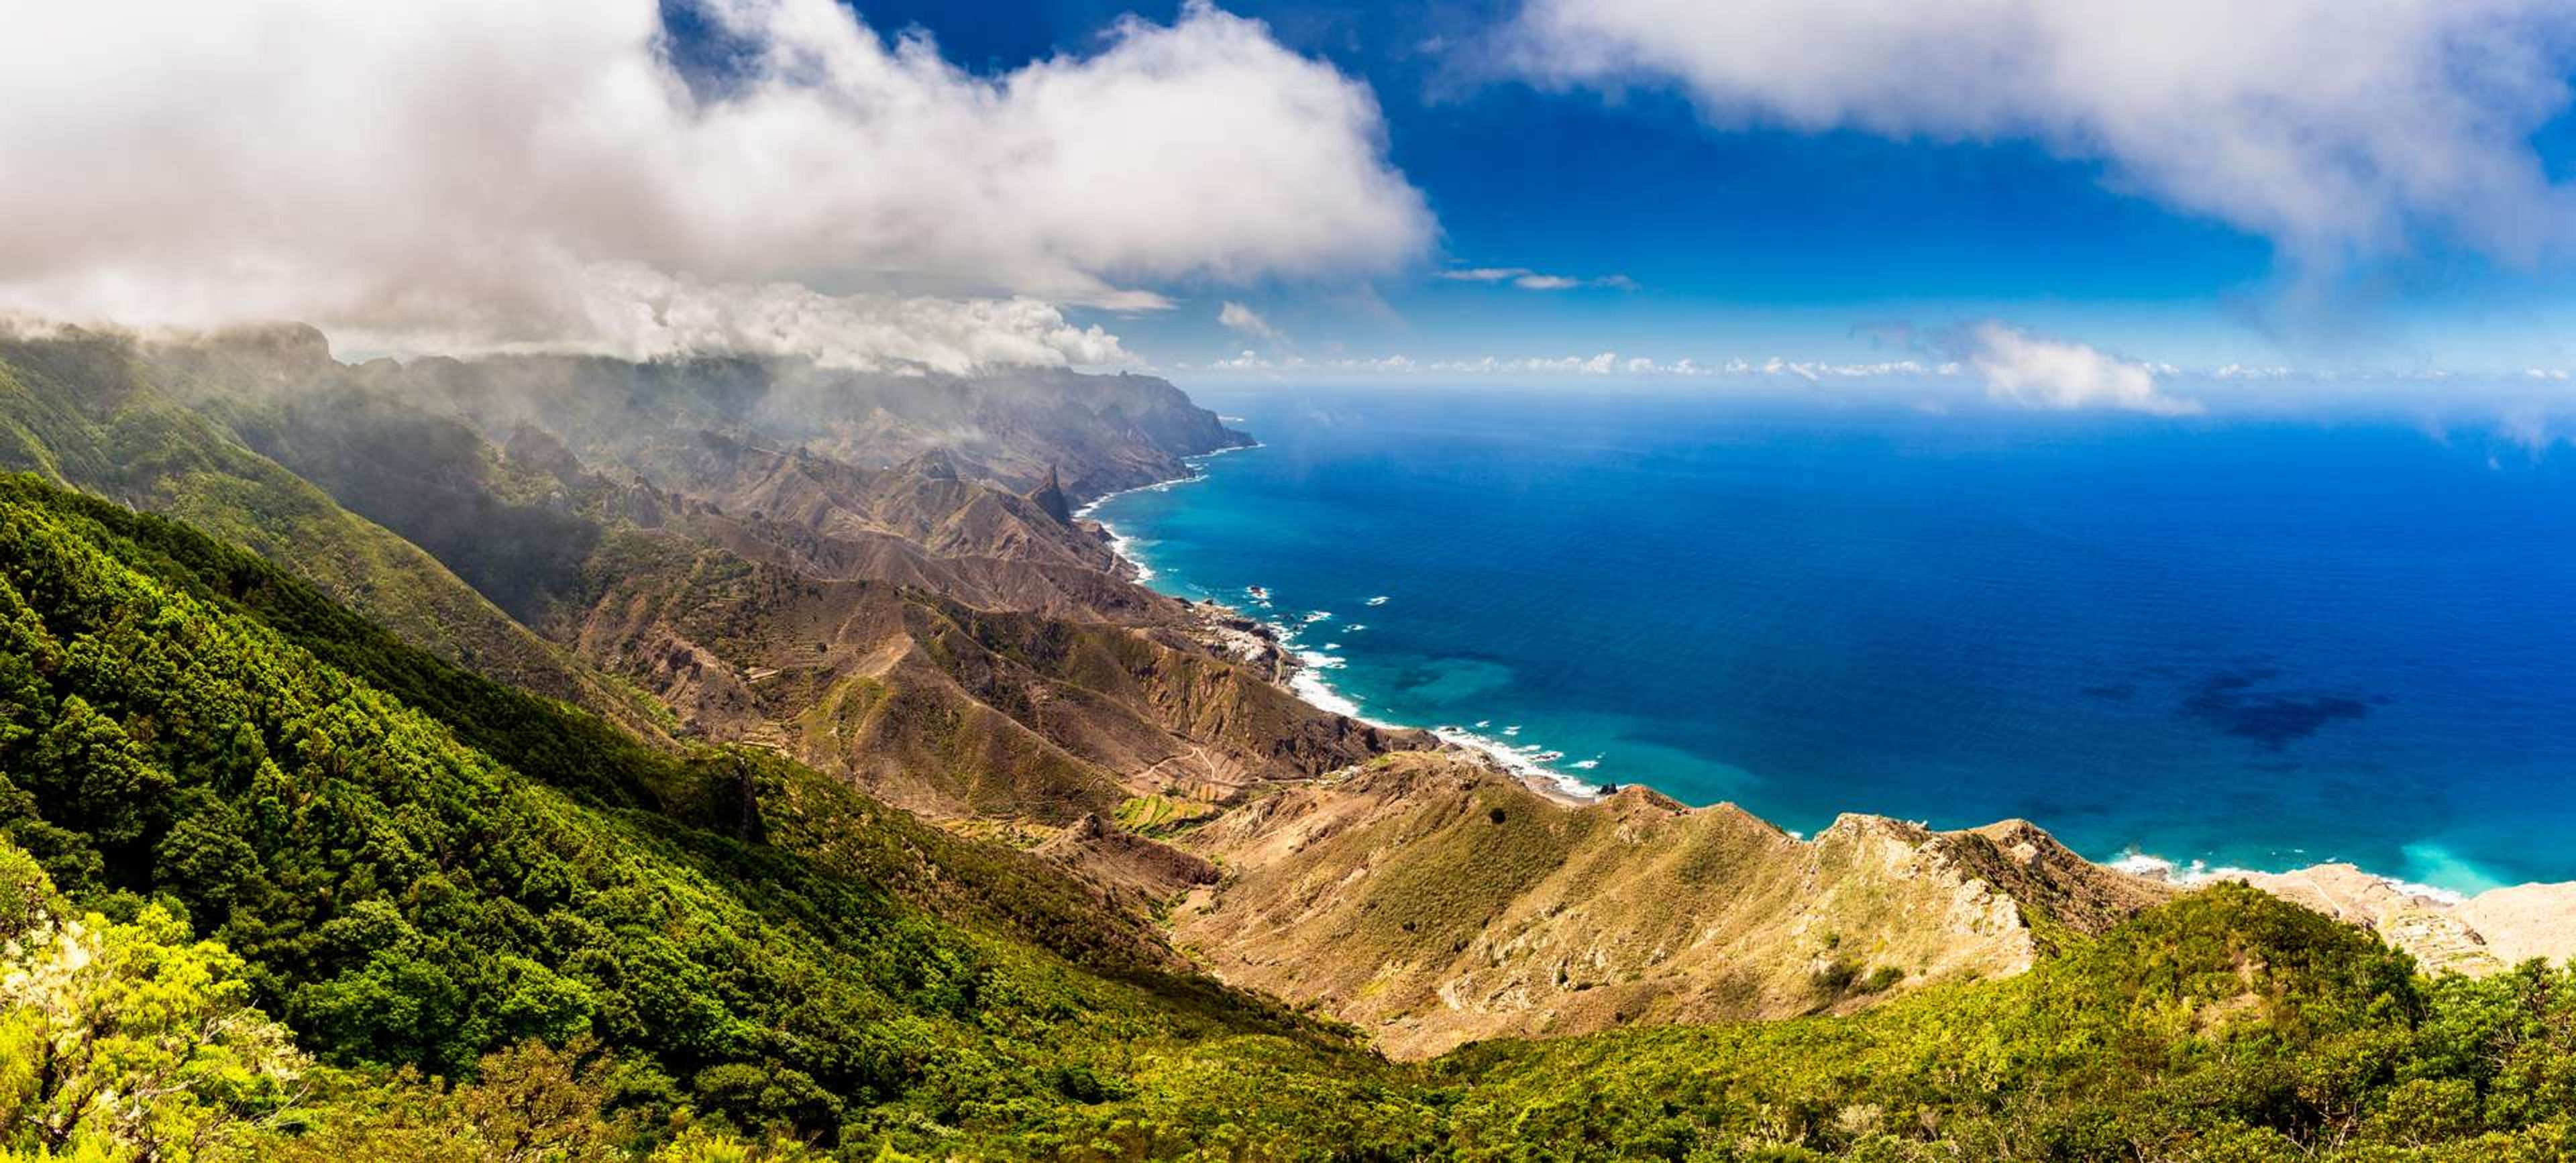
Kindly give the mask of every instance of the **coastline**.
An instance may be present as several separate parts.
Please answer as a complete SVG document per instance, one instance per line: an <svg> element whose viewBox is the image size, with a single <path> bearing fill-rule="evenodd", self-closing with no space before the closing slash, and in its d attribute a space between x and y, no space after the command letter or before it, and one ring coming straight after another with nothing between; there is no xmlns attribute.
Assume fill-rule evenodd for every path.
<svg viewBox="0 0 2576 1163"><path fill-rule="evenodd" d="M1452 746L1476 754L1536 792L1575 806L1605 799L1602 781L1547 766L1563 756L1535 744L1516 743L1517 726L1501 728L1501 737L1478 733L1490 724L1421 726L1391 722L1365 714L1360 701L1334 687L1324 673L1344 666L1344 659L1302 640L1308 630L1336 616L1319 610L1302 618L1275 610L1257 586L1243 600L1226 602L1209 595L1205 600L1238 616L1260 622L1276 636L1280 650L1298 663L1283 685L1310 705L1388 730L1423 730ZM2273 889L2323 871L2343 870L2397 897L2443 913L2466 909L2475 901L2501 894L2565 888L2576 894L2576 881L2501 884L2471 892L2416 882L2327 859L2277 871L2207 863L2200 859L2176 860L2134 848L2113 856L2085 856L2088 861L2107 870L2188 888L2233 880ZM1266 447L1258 441L1181 458L1191 475L1104 494L1083 504L1074 515L1101 526L1112 550L1142 584L1163 575L1142 557L1135 537L1097 514L1107 502L1131 493L1164 491L1208 479L1201 465L1219 455ZM1626 780L1652 789L1652 780ZM1162 587L1171 596L1193 600Z"/></svg>
<svg viewBox="0 0 2576 1163"><path fill-rule="evenodd" d="M1314 707L1386 730L1422 730L1454 747L1473 752L1542 795L1575 806L1602 800L1601 782L1549 768L1538 756L1552 754L1535 745L1513 743L1454 725L1421 726L1391 722L1367 715L1359 702L1332 686L1322 673L1342 666L1343 659L1300 641L1304 632L1332 615L1294 620L1278 615L1265 599L1250 594L1252 608L1208 598L1219 608L1268 627L1281 650L1298 664L1283 686ZM1249 443L1181 457L1191 475L1105 493L1078 506L1072 516L1098 525L1107 536L1110 549L1140 585L1161 575L1137 553L1134 537L1098 515L1098 509L1117 498L1138 493L1161 492L1206 480L1203 464L1217 457L1266 447L1256 439Z"/></svg>

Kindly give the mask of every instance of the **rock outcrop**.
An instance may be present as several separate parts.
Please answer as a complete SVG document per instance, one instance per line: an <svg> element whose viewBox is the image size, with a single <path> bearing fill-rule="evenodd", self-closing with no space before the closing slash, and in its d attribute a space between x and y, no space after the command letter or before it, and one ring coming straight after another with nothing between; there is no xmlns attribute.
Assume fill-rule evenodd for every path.
<svg viewBox="0 0 2576 1163"><path fill-rule="evenodd" d="M1027 500L1061 524L1069 526L1073 524L1072 506L1062 486L1057 469L1051 465L1044 482L1036 489L1027 494Z"/></svg>
<svg viewBox="0 0 2576 1163"><path fill-rule="evenodd" d="M2536 957L2558 964L2576 956L2576 883L2530 884L2490 890L2461 902L2416 891L2348 864L2326 864L2280 874L2251 874L2236 878L2346 922L2372 929L2391 945L2410 953L2428 970L2485 975Z"/></svg>

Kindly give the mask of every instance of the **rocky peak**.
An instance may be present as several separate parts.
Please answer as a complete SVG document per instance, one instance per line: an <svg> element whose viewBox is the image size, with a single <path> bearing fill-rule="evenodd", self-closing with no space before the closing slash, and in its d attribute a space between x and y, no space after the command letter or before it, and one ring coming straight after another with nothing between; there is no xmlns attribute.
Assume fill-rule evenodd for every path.
<svg viewBox="0 0 2576 1163"><path fill-rule="evenodd" d="M937 481L957 481L961 478L953 458L944 450L935 449L917 455L894 466L893 471L902 475Z"/></svg>
<svg viewBox="0 0 2576 1163"><path fill-rule="evenodd" d="M1070 525L1073 519L1072 509L1068 498L1061 485L1057 468L1050 464L1045 482L1027 495L1027 499L1058 522Z"/></svg>

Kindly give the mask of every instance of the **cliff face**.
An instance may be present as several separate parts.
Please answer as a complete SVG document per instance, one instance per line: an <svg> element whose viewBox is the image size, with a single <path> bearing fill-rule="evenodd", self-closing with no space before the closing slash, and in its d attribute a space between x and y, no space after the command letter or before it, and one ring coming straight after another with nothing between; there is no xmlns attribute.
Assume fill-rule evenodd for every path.
<svg viewBox="0 0 2576 1163"><path fill-rule="evenodd" d="M1878 817L1849 815L1805 842L1728 805L1693 810L1637 787L1579 808L1548 799L1462 755L1393 756L1317 784L1265 798L1194 831L1185 842L1230 870L1220 884L1195 892L1175 914L1175 938L1228 980L1312 1004L1369 1029L1390 1054L1416 1058L1496 1035L1568 1035L1620 1025L1776 1016L1857 1008L1890 991L2027 970L2056 926L2094 932L2171 893L2165 886L2092 866L2023 822L1948 834Z"/></svg>

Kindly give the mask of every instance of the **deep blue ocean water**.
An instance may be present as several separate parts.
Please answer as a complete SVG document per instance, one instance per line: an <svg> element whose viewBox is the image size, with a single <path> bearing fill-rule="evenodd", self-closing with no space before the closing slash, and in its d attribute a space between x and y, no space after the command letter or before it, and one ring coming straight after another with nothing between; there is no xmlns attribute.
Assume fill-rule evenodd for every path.
<svg viewBox="0 0 2576 1163"><path fill-rule="evenodd" d="M2142 853L2188 865L2280 869L2331 859L2454 891L2576 874L2576 452L2537 456L2485 440L2436 437L2411 425L1981 413L1968 417L1664 396L1279 389L1195 393L1265 445L1204 460L1199 482L1114 497L1098 509L1167 593L1223 600L1298 629L1297 644L1328 661L1316 675L1374 720L1469 729L1573 779L1643 783L1694 804L1728 800L1808 834L1848 809L1961 826L2026 816L2097 860Z"/></svg>

